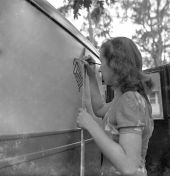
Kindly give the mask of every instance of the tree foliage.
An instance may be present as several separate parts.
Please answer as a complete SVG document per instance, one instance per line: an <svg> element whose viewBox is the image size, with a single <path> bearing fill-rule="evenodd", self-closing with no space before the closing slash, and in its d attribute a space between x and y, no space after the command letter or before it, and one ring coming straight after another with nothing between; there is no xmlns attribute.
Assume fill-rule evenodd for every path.
<svg viewBox="0 0 170 176"><path fill-rule="evenodd" d="M102 0L73 0L73 9L74 17L77 18L78 18L79 14L80 16L79 10L83 8L87 9L88 11L93 4L97 4L99 8L98 9L98 10L103 9L104 9L104 3L106 3L108 5L112 3L115 3L115 0L104 0L106 1Z"/></svg>
<svg viewBox="0 0 170 176"><path fill-rule="evenodd" d="M92 37L94 40L91 42L97 47L99 47L97 42L97 38L105 38L103 39L110 37L110 32L112 27L111 22L112 24L112 18L106 8L103 7L103 4L99 4L98 2L92 5L91 11L88 11L87 18L87 20L84 20L84 22L81 29L82 33L84 31L88 31L89 33L89 40L91 41Z"/></svg>
<svg viewBox="0 0 170 176"><path fill-rule="evenodd" d="M167 58L170 57L170 0L123 0L119 1L113 0L64 0L65 4L66 5L59 9L63 13L67 14L71 9L73 12L74 18L78 18L80 14L81 9L87 9L87 15L84 19L84 22L81 31L87 31L89 40L96 46L97 46L96 38L99 37L107 38L110 36L110 32L112 27L112 18L105 7L105 5L111 6L112 5L119 4L121 7L117 13L119 18L120 18L124 21L131 19L132 23L139 25L133 38L140 48L140 49L144 55L144 62L147 67L158 66L167 63Z"/></svg>
<svg viewBox="0 0 170 176"><path fill-rule="evenodd" d="M66 16L67 13L71 10L73 10L74 18L78 18L80 15L80 10L85 9L86 9L87 13L87 14L84 19L84 23L83 23L81 31L86 31L88 34L87 38L97 47L98 47L98 43L97 42L96 37L104 37L104 38L108 37L110 33L111 27L112 18L107 10L104 6L105 5L109 5L109 6L115 3L117 1L113 0L69 0L65 0L65 5L59 9L60 12Z"/></svg>
<svg viewBox="0 0 170 176"><path fill-rule="evenodd" d="M122 7L124 10L123 19L125 20L128 18L132 19L133 23L140 25L138 26L140 27L136 30L136 34L133 37L133 38L143 51L146 53L147 57L145 58L145 62L146 64L150 64L150 66L158 66L167 63L167 59L168 55L170 58L170 5L170 1L168 0L137 0L139 1L131 0L125 0L123 1L122 2Z"/></svg>

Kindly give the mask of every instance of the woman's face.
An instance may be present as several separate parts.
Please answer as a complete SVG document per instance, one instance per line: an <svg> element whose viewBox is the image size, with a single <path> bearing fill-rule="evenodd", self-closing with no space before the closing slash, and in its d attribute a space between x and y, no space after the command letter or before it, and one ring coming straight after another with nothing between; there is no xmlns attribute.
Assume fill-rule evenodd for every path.
<svg viewBox="0 0 170 176"><path fill-rule="evenodd" d="M116 77L114 73L113 74L113 70L109 67L105 58L105 56L104 58L101 54L100 58L101 64L100 70L102 74L104 82L106 85L114 85L115 80L116 82Z"/></svg>

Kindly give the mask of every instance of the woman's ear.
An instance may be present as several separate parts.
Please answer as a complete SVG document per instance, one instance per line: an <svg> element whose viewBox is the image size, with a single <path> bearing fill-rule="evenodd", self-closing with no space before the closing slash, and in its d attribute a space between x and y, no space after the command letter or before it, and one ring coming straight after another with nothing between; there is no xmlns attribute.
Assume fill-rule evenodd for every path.
<svg viewBox="0 0 170 176"><path fill-rule="evenodd" d="M109 67L114 68L115 64L113 60L111 60L109 64L108 62Z"/></svg>

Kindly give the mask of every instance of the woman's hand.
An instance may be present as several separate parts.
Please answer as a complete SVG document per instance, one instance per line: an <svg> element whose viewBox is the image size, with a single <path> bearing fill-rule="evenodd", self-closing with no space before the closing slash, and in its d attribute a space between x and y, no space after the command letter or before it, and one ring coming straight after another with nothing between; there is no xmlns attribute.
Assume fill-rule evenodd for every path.
<svg viewBox="0 0 170 176"><path fill-rule="evenodd" d="M95 121L94 120L90 114L85 110L81 108L80 107L77 119L77 121L76 121L78 126L81 128L84 128L88 130L88 128L92 126Z"/></svg>
<svg viewBox="0 0 170 176"><path fill-rule="evenodd" d="M85 56L83 60L85 61L84 64L85 62L85 66L87 71L87 75L90 77L94 77L96 75L96 71L95 60L90 56Z"/></svg>

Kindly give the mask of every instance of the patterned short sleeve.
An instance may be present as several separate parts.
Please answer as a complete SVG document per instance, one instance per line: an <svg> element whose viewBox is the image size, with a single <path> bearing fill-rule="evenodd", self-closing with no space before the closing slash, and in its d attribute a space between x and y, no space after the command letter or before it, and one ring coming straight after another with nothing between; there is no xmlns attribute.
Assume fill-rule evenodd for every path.
<svg viewBox="0 0 170 176"><path fill-rule="evenodd" d="M145 108L146 104L144 99L139 93L135 92L126 92L126 93L122 95L118 103L116 114L117 128L119 131L119 133L135 133L142 134L145 124Z"/></svg>

